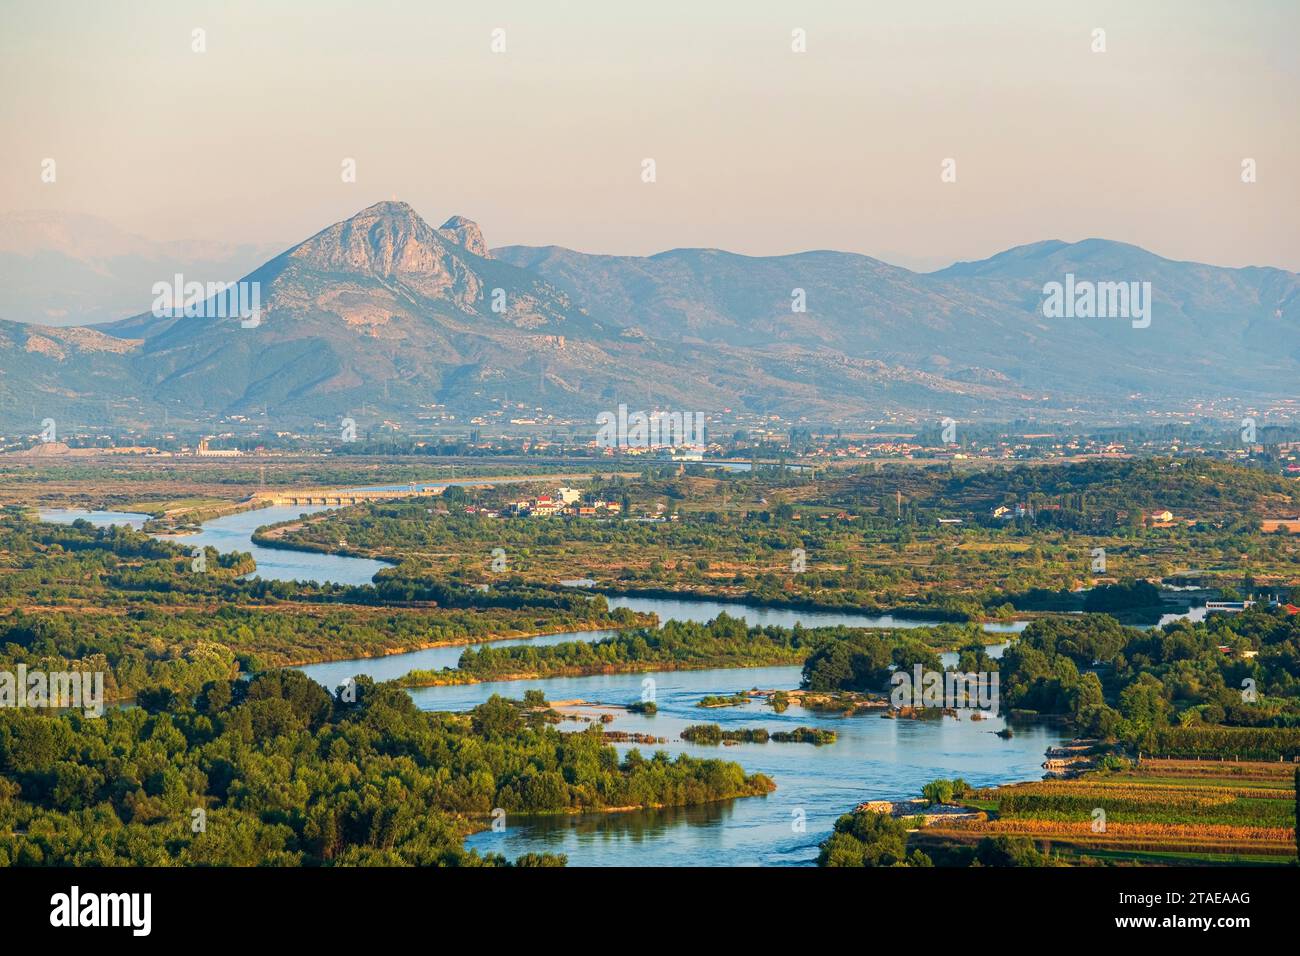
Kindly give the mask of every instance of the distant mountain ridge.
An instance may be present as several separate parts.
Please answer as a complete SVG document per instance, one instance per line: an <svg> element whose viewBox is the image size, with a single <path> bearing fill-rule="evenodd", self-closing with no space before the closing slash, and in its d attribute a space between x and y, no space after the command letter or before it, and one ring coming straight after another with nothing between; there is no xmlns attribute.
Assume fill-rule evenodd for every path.
<svg viewBox="0 0 1300 956"><path fill-rule="evenodd" d="M264 243L233 244L204 241L161 242L129 233L99 218L87 215L44 211L28 211L0 215L0 319L49 325L87 325L119 319L140 309L152 284L179 271L214 279L234 280L266 260L276 249Z"/></svg>
<svg viewBox="0 0 1300 956"><path fill-rule="evenodd" d="M861 255L829 251L754 258L712 249L678 249L647 257L589 255L555 247L489 247L475 222L455 215L435 230L405 202L378 202L266 261L243 279L259 285L262 311L256 327L243 327L239 319L145 313L91 329L61 329L0 321L0 425L32 428L45 416L83 423L208 421L236 414L296 429L348 416L413 423L439 405L466 419L504 401L590 419L622 402L720 414L730 410L828 422L902 415L974 418L1113 416L1121 411L1231 396L1250 402L1292 396L1300 362L1300 276L1272 268L1231 269L1167 260L1131 245L1100 240L1035 243L930 273L917 273ZM1068 274L1094 281L1150 281L1154 298L1151 328L1135 329L1123 319L1048 319L1042 314L1043 286Z"/></svg>
<svg viewBox="0 0 1300 956"><path fill-rule="evenodd" d="M1231 269L1168 260L1131 245L1092 239L1072 244L1054 240L1017 247L981 261L958 263L933 273L918 273L855 254L819 251L756 259L713 250L674 250L645 258L585 255L556 247L507 247L494 250L498 258L529 268L570 292L598 321L632 325L650 336L701 334L737 345L761 341L814 350L833 348L851 357L869 358L957 381L997 381L1020 387L1024 412L1074 400L1081 406L1111 406L1135 393L1166 402L1182 396L1288 396L1300 358L1300 276L1274 268ZM1136 330L1124 319L1054 320L1042 315L1043 286L1069 274L1091 281L1150 281L1154 298L1152 327ZM806 292L807 313L791 313L791 295L796 288Z"/></svg>

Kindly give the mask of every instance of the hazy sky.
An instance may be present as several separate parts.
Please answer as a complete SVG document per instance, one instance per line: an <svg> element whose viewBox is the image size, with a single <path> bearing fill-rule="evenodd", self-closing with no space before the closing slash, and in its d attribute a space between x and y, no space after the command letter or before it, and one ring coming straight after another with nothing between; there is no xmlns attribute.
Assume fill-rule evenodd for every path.
<svg viewBox="0 0 1300 956"><path fill-rule="evenodd" d="M858 251L911 267L932 267L1041 239L1103 237L1135 243L1172 258L1300 269L1300 5L1292 0L1062 2L693 0L457 3L318 0L235 2L0 1L0 212L44 208L90 213L151 237L293 243L379 199L404 198L435 225L455 212L479 221L490 244L558 244L586 251L642 254L680 246L714 246L757 255L830 248ZM941 162L956 159L957 183L940 182ZM357 160L357 182L340 181L344 157ZM1257 183L1240 182L1245 157L1257 161ZM57 182L40 182L44 158L57 160ZM656 160L657 183L641 182L642 159ZM794 28L806 30L807 53L791 52ZM206 53L192 52L193 29L206 30ZM489 49L496 27L505 29L506 52ZM1105 53L1092 53L1094 28L1105 29Z"/></svg>

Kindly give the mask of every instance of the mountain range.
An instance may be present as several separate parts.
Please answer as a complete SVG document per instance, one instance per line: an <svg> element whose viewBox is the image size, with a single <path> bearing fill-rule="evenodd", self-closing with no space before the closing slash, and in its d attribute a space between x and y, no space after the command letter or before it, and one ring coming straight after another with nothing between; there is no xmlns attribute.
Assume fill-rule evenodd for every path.
<svg viewBox="0 0 1300 956"><path fill-rule="evenodd" d="M678 249L646 257L591 255L557 247L488 247L477 224L457 215L434 229L404 202L380 202L267 260L243 278L259 288L261 311L255 327L235 316L221 317L210 299L188 316L179 310L152 310L101 325L89 304L81 324L63 327L0 320L0 428L34 430L45 416L73 423L152 424L249 416L296 429L345 417L413 423L439 405L459 416L477 415L504 403L589 419L619 404L719 414L741 412L828 423L901 416L970 418L1102 419L1231 398L1250 405L1294 397L1300 362L1300 275L1273 268L1232 269L1166 259L1135 246L1099 239L1039 242L924 274L860 255L827 250L756 258L712 249ZM1070 275L1087 282L1150 282L1151 325L1135 329L1127 318L1048 318L1043 314L1044 286ZM177 272L201 282L226 277L200 257ZM156 271L141 288L173 279L170 267Z"/></svg>
<svg viewBox="0 0 1300 956"><path fill-rule="evenodd" d="M235 279L256 267L280 249L261 243L230 244L210 241L163 242L129 233L107 221L91 215L48 211L25 211L0 215L0 319L46 325L85 325L111 321L135 314L145 302L142 295L154 282L178 272Z"/></svg>

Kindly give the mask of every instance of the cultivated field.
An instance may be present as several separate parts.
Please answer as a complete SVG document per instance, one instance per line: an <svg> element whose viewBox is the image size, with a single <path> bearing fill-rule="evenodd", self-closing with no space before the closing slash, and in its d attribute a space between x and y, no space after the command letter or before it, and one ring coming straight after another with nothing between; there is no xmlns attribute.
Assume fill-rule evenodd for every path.
<svg viewBox="0 0 1300 956"><path fill-rule="evenodd" d="M1294 765L1288 763L1144 760L1134 770L1106 773L1093 773L1074 779L1028 783L974 792L964 804L987 811L987 818L938 823L913 835L922 850L947 844L972 844L989 835L1029 836L1038 846L1078 863L1093 861L1182 864L1231 863L1286 863L1296 859Z"/></svg>

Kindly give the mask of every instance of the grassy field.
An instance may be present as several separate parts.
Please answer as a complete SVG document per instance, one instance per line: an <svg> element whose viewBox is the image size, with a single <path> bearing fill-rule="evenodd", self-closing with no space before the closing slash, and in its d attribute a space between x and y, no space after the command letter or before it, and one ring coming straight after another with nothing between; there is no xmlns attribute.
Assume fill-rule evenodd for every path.
<svg viewBox="0 0 1300 956"><path fill-rule="evenodd" d="M1069 862L1133 863L1179 865L1236 864L1285 864L1296 860L1294 765L1285 763L1145 760L1132 770L1089 774L1073 779L1028 783L974 792L964 805L987 811L986 818L937 823L913 835L920 849L955 844L971 845L988 836L1025 836ZM1105 811L1103 824L1097 810Z"/></svg>

